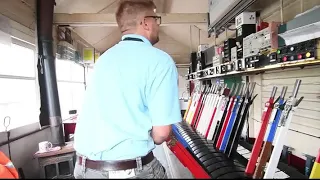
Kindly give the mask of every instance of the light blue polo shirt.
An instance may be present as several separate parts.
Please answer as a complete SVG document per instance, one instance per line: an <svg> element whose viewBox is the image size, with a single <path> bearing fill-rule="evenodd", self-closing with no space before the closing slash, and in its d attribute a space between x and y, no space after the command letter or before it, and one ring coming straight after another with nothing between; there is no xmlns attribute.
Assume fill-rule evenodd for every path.
<svg viewBox="0 0 320 180"><path fill-rule="evenodd" d="M141 36L130 34L121 38L130 37L142 39L144 42L132 41L121 41L101 55L94 67L92 75L86 90L82 108L79 112L75 133L74 147L76 151L92 160L116 160L133 159L137 157L146 155L156 147L150 135L152 126L160 126L173 124L181 121L180 107L178 93L178 73L173 59L166 53L152 46L150 42L145 38Z"/></svg>

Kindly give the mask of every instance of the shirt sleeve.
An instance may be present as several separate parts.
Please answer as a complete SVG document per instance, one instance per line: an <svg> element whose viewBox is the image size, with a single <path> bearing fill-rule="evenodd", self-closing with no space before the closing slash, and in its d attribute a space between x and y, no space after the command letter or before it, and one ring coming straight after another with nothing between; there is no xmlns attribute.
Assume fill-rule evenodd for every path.
<svg viewBox="0 0 320 180"><path fill-rule="evenodd" d="M179 99L178 94L178 77L177 68L173 62L168 64L159 66L153 71L150 79L149 80L147 99L149 114L151 117L153 127L154 126L162 126L167 125L174 124L181 121L181 115Z"/></svg>

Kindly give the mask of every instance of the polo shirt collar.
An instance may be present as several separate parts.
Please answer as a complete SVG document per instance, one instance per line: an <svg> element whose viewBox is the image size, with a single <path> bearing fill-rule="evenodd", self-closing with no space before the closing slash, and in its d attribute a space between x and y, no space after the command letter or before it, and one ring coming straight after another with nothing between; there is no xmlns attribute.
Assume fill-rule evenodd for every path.
<svg viewBox="0 0 320 180"><path fill-rule="evenodd" d="M146 38L140 35L134 34L127 34L122 36L122 40L128 37L134 38L138 38L142 40L143 42L148 44L151 45L152 45L150 41Z"/></svg>

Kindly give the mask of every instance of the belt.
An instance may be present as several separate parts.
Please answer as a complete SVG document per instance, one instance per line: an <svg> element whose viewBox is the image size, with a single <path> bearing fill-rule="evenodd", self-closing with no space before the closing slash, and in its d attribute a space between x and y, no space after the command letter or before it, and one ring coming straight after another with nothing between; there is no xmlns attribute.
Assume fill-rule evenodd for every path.
<svg viewBox="0 0 320 180"><path fill-rule="evenodd" d="M124 170L137 168L137 161L135 160L114 161L97 161L86 159L85 162L85 167L91 169L98 170L111 171ZM152 152L150 152L150 153L143 157L141 157L142 165L142 166L147 164L151 162L154 158L154 156ZM80 166L82 163L83 158L80 155L78 158L79 161L78 162Z"/></svg>

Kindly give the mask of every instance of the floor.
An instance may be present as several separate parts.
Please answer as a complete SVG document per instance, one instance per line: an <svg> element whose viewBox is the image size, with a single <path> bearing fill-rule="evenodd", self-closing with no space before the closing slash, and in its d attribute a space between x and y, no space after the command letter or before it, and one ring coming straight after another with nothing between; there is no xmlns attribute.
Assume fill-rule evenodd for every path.
<svg viewBox="0 0 320 180"><path fill-rule="evenodd" d="M178 159L176 157L166 145L164 142L162 145L157 145L153 152L155 156L162 164L165 168L169 179L194 179L194 178L188 169L182 165Z"/></svg>

